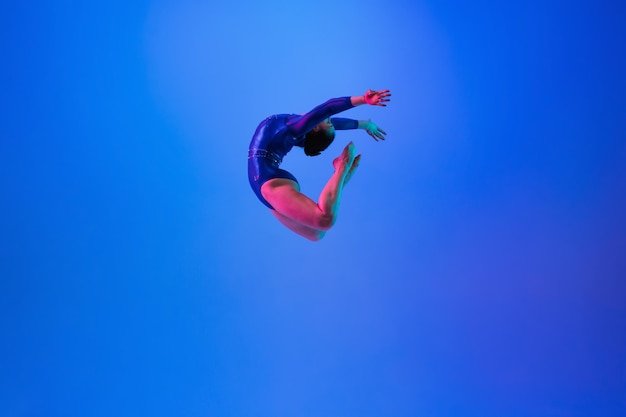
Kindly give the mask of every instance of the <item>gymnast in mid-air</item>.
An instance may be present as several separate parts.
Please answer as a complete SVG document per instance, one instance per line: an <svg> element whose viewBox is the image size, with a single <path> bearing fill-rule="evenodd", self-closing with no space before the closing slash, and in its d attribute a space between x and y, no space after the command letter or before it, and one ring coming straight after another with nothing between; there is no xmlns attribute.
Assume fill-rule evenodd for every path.
<svg viewBox="0 0 626 417"><path fill-rule="evenodd" d="M294 232L312 241L319 241L335 223L343 189L359 166L361 155L357 155L355 145L351 141L333 162L334 172L325 186L316 202L300 192L299 183L291 173L279 168L283 158L294 146L303 147L306 155L313 156L319 155L323 151L333 142L336 130L363 129L376 141L385 139L386 132L370 121L335 118L331 116L359 105L365 104L385 107L391 95L389 90L374 91L369 89L364 95L330 99L304 115L284 114L270 116L260 123L251 141L248 153L248 174L250 185L259 199L281 223Z"/></svg>

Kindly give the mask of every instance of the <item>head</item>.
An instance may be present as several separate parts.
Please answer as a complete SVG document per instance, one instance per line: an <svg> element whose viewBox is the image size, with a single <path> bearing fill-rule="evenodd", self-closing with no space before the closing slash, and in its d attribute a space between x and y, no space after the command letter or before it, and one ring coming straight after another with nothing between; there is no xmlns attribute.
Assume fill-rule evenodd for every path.
<svg viewBox="0 0 626 417"><path fill-rule="evenodd" d="M329 146L333 142L335 135L335 130L329 118L319 124L312 130L305 135L304 148L305 154L309 156L317 156Z"/></svg>

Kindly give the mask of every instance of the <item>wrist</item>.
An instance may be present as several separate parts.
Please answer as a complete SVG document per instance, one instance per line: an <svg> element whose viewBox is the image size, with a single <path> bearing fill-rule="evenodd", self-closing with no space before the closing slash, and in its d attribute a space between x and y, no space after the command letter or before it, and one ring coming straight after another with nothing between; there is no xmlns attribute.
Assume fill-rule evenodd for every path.
<svg viewBox="0 0 626 417"><path fill-rule="evenodd" d="M366 103L365 98L364 96L353 96L349 99L351 100L351 104L354 106L362 105Z"/></svg>

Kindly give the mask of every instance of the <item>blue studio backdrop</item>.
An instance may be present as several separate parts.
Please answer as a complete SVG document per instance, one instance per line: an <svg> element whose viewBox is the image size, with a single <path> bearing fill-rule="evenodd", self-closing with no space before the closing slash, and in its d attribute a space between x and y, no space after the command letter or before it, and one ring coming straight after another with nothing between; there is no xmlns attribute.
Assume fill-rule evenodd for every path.
<svg viewBox="0 0 626 417"><path fill-rule="evenodd" d="M95 0L87 2L60 0L0 4L0 139L1 214L0 219L0 416L252 416L402 417L425 416L626 416L626 67L624 3L613 1L546 1L504 2L368 0L306 1ZM341 131L328 151L311 159L295 148L282 165L299 179L303 192L315 199L332 172L332 160L351 139L362 156L361 166L345 190L337 224L320 243L312 243L283 228L253 194L247 181L247 147L258 122L274 113L303 113L332 97L363 94L368 89L391 89L393 99L387 108L360 106L340 116L374 121L388 133L386 142L376 142L362 131Z"/></svg>

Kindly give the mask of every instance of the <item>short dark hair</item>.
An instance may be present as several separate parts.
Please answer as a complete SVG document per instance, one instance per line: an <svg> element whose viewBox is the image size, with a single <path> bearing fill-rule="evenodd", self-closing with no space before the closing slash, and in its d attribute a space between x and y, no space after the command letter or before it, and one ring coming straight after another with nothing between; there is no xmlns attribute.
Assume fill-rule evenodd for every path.
<svg viewBox="0 0 626 417"><path fill-rule="evenodd" d="M335 135L334 130L333 132L320 129L316 129L308 132L305 136L304 145L303 145L305 154L309 156L315 156L319 155L333 142Z"/></svg>

